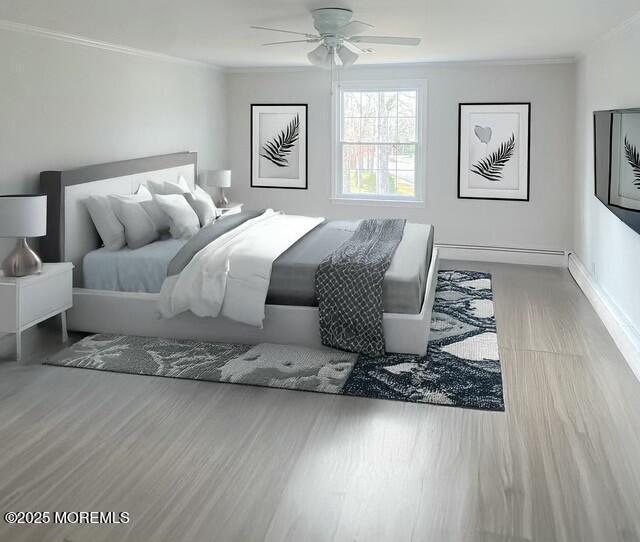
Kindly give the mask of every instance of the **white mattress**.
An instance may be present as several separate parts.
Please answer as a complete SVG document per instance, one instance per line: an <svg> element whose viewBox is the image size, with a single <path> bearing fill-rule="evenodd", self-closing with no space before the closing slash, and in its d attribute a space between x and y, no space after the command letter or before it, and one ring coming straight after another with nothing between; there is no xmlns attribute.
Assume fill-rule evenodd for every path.
<svg viewBox="0 0 640 542"><path fill-rule="evenodd" d="M168 239L158 241L137 249L124 248L118 251L109 251L103 248L89 252L83 259L83 269L84 287L90 289L135 292L158 293L166 276L168 264L175 255L187 241L183 240Z"/></svg>

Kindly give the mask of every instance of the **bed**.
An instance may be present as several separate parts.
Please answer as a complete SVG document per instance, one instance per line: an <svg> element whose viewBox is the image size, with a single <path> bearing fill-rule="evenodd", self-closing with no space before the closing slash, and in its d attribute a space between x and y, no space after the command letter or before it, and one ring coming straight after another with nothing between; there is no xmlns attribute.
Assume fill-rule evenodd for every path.
<svg viewBox="0 0 640 542"><path fill-rule="evenodd" d="M91 194L131 194L148 181L170 179L180 174L192 188L196 181L197 157L195 153L186 152L92 166L68 171L51 171L41 173L42 190L48 195L48 233L40 247L45 261L71 261L74 265L74 307L68 313L69 328L78 331L112 333L248 343L268 342L320 346L317 300L313 286L316 269L322 259L353 234L360 221L326 220L310 231L279 256L273 263L264 313L263 329L224 318L199 317L189 312L170 318L162 318L158 309L158 293L166 277L168 264L186 243L180 240L163 239L135 250L108 251L100 247L100 240L82 201ZM433 228L429 225L407 223L391 264L384 276L384 325L385 345L387 352L422 354L426 352L437 273L438 251L433 246Z"/></svg>

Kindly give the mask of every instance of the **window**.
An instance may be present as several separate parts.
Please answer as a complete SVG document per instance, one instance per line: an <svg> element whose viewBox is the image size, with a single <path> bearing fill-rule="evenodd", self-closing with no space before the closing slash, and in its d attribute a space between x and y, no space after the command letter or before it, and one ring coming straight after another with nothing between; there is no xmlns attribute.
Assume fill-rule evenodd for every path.
<svg viewBox="0 0 640 542"><path fill-rule="evenodd" d="M424 81L404 82L377 82L342 83L334 92L335 121L334 134L336 145L334 159L334 198L341 201L357 200L359 204L364 201L381 202L414 203L423 201L425 159L425 120L426 87Z"/></svg>

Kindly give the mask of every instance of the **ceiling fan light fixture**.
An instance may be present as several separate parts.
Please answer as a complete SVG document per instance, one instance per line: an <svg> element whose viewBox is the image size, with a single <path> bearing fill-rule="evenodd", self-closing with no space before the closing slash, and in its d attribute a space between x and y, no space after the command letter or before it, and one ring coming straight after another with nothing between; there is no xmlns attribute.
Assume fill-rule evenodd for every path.
<svg viewBox="0 0 640 542"><path fill-rule="evenodd" d="M344 46L340 46L337 51L337 54L343 66L348 68L354 64L358 58L358 55L346 47Z"/></svg>
<svg viewBox="0 0 640 542"><path fill-rule="evenodd" d="M420 38L408 37L362 35L374 26L353 19L353 11L347 8L337 8L321 8L312 10L313 24L317 34L259 26L251 26L255 29L288 34L301 37L294 39L265 43L264 46L283 45L298 43L320 43L317 47L306 56L312 65L333 70L334 66L350 67L358 60L359 55L375 52L367 46L361 48L360 44L373 44L415 46L420 44Z"/></svg>
<svg viewBox="0 0 640 542"><path fill-rule="evenodd" d="M314 65L319 66L325 67L330 60L329 55L329 51L324 44L321 44L312 51L307 54L307 57L310 63Z"/></svg>

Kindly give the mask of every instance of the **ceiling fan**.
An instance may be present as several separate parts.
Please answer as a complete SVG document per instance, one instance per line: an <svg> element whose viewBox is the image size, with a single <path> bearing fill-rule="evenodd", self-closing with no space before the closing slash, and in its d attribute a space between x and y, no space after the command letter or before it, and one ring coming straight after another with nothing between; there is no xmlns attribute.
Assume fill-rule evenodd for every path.
<svg viewBox="0 0 640 542"><path fill-rule="evenodd" d="M302 36L303 39L273 42L262 44L267 46L296 43L320 43L317 47L306 55L311 64L327 68L337 65L348 67L354 64L360 54L373 53L373 49L366 47L360 47L360 44L373 44L418 46L421 38L361 35L374 26L357 20L352 20L353 14L352 10L343 8L322 8L311 11L315 28L319 34L305 33L259 26L251 26L251 28Z"/></svg>

